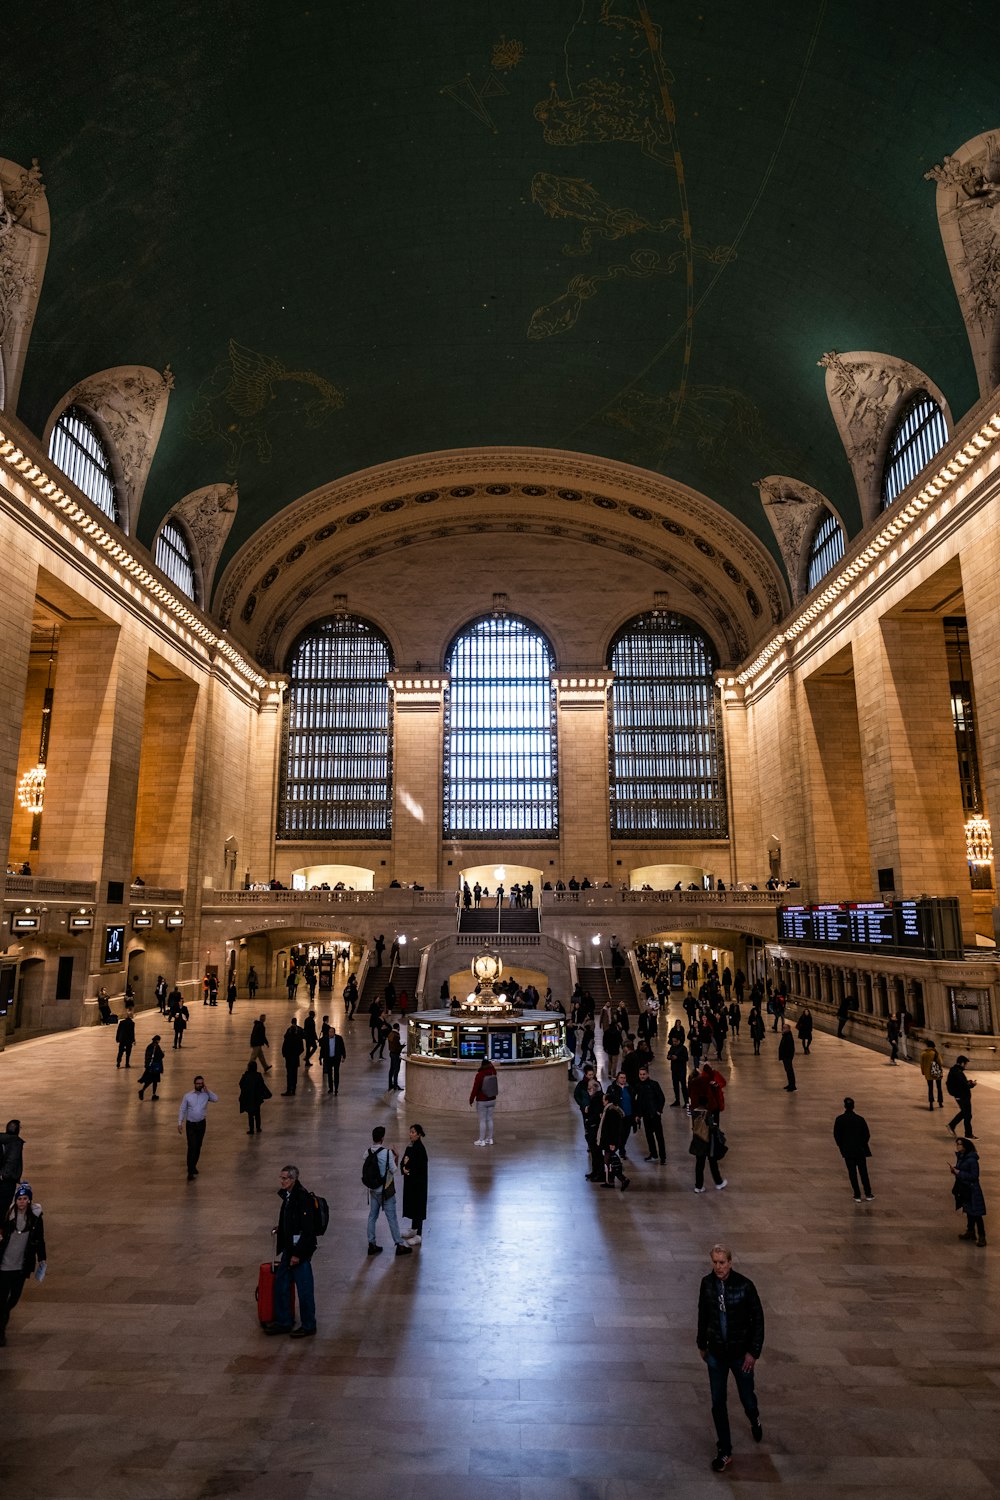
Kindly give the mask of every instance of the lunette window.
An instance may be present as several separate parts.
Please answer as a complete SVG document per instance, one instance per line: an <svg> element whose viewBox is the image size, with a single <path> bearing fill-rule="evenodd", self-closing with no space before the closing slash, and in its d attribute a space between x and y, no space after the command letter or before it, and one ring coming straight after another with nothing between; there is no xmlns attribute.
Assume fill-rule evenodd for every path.
<svg viewBox="0 0 1000 1500"><path fill-rule="evenodd" d="M552 647L529 622L506 616L479 620L454 639L445 662L451 677L445 720L444 835L537 838L554 838L558 831L557 761Z"/></svg>
<svg viewBox="0 0 1000 1500"><path fill-rule="evenodd" d="M807 587L810 591L844 557L845 547L843 528L835 515L827 510L816 529L810 548L808 563Z"/></svg>
<svg viewBox="0 0 1000 1500"><path fill-rule="evenodd" d="M719 708L714 679L716 658L710 642L695 625L672 613L651 612L632 619L613 640L607 661L614 674L609 717L610 831L615 838L665 837L677 839L726 837L728 828Z"/></svg>
<svg viewBox="0 0 1000 1500"><path fill-rule="evenodd" d="M317 622L300 636L290 655L288 670L291 678L287 703L277 835L284 839L389 838L391 829L392 775L391 727L387 676L393 665L387 640L373 625L355 617L336 617Z"/></svg>
<svg viewBox="0 0 1000 1500"><path fill-rule="evenodd" d="M195 575L192 555L184 534L176 523L168 521L163 524L156 538L155 549L155 561L158 568L174 583L177 588L191 599L195 600Z"/></svg>
<svg viewBox="0 0 1000 1500"><path fill-rule="evenodd" d="M117 524L121 525L121 513L110 454L92 418L81 407L69 406L63 412L53 427L49 444L49 457L89 500Z"/></svg>
<svg viewBox="0 0 1000 1500"><path fill-rule="evenodd" d="M915 394L906 405L895 428L886 459L881 491L881 509L886 509L931 462L935 456L948 442L947 422L937 402L924 390Z"/></svg>

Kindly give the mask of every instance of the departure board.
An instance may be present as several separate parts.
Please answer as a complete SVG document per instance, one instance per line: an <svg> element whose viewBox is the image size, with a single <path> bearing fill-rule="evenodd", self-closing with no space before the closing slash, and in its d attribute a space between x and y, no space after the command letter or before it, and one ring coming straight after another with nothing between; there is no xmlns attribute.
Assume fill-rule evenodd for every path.
<svg viewBox="0 0 1000 1500"><path fill-rule="evenodd" d="M777 907L778 942L845 951L882 951L888 955L957 960L964 956L958 898L925 898L898 900L891 903L878 901L826 903Z"/></svg>

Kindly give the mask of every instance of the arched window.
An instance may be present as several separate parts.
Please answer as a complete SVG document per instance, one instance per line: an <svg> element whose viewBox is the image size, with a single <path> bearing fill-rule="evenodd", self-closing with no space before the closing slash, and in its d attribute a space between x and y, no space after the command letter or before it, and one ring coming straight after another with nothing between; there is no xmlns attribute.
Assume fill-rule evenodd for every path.
<svg viewBox="0 0 1000 1500"><path fill-rule="evenodd" d="M192 553L182 529L174 522L166 521L157 534L155 545L155 561L157 566L175 585L179 590L194 601L196 596L195 574Z"/></svg>
<svg viewBox="0 0 1000 1500"><path fill-rule="evenodd" d="M386 839L391 831L392 772L388 674L392 665L388 642L371 624L350 616L322 620L309 627L297 640L289 660L290 682L277 833L280 838L303 840L349 838Z"/></svg>
<svg viewBox="0 0 1000 1500"><path fill-rule="evenodd" d="M826 511L822 516L814 533L809 553L808 564L807 587L810 592L816 585L844 556L845 546L843 529L837 518L832 512Z"/></svg>
<svg viewBox="0 0 1000 1500"><path fill-rule="evenodd" d="M459 635L451 645L445 664L451 675L445 730L444 830L445 836L546 838L558 835L557 771L554 688L551 682L554 656L546 639L528 622L509 617L481 619Z"/></svg>
<svg viewBox="0 0 1000 1500"><path fill-rule="evenodd" d="M907 402L896 425L887 454L881 487L881 508L885 510L930 463L934 457L948 442L947 424L938 403L925 391L919 391Z"/></svg>
<svg viewBox="0 0 1000 1500"><path fill-rule="evenodd" d="M93 420L81 407L69 406L59 417L50 435L49 456L85 496L117 524L121 523L120 507L110 454Z"/></svg>
<svg viewBox="0 0 1000 1500"><path fill-rule="evenodd" d="M727 815L719 711L714 681L715 657L711 643L696 626L676 615L657 611L634 618L613 638L608 663L614 674L609 721L611 837L709 838L727 835Z"/></svg>

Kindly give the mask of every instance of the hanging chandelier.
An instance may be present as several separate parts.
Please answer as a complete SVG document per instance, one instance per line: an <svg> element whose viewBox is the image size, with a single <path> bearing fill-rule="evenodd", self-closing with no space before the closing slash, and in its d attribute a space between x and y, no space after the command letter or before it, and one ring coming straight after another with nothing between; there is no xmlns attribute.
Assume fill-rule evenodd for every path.
<svg viewBox="0 0 1000 1500"><path fill-rule="evenodd" d="M987 866L993 861L993 850L990 820L978 814L969 818L965 825L967 859L970 864L977 866Z"/></svg>
<svg viewBox="0 0 1000 1500"><path fill-rule="evenodd" d="M41 814L43 809L46 774L46 766L39 762L22 775L18 783L17 794L19 803L22 808L34 815Z"/></svg>

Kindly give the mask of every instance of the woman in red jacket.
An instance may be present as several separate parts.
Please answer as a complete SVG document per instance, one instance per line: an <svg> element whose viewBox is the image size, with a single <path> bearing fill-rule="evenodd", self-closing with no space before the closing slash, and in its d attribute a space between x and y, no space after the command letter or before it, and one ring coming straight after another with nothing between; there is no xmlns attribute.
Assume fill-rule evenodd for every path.
<svg viewBox="0 0 1000 1500"><path fill-rule="evenodd" d="M479 1121L479 1138L473 1143L479 1146L493 1146L493 1119L498 1093L498 1081L496 1069L487 1057L481 1063L474 1079L469 1101L471 1106L475 1103Z"/></svg>

